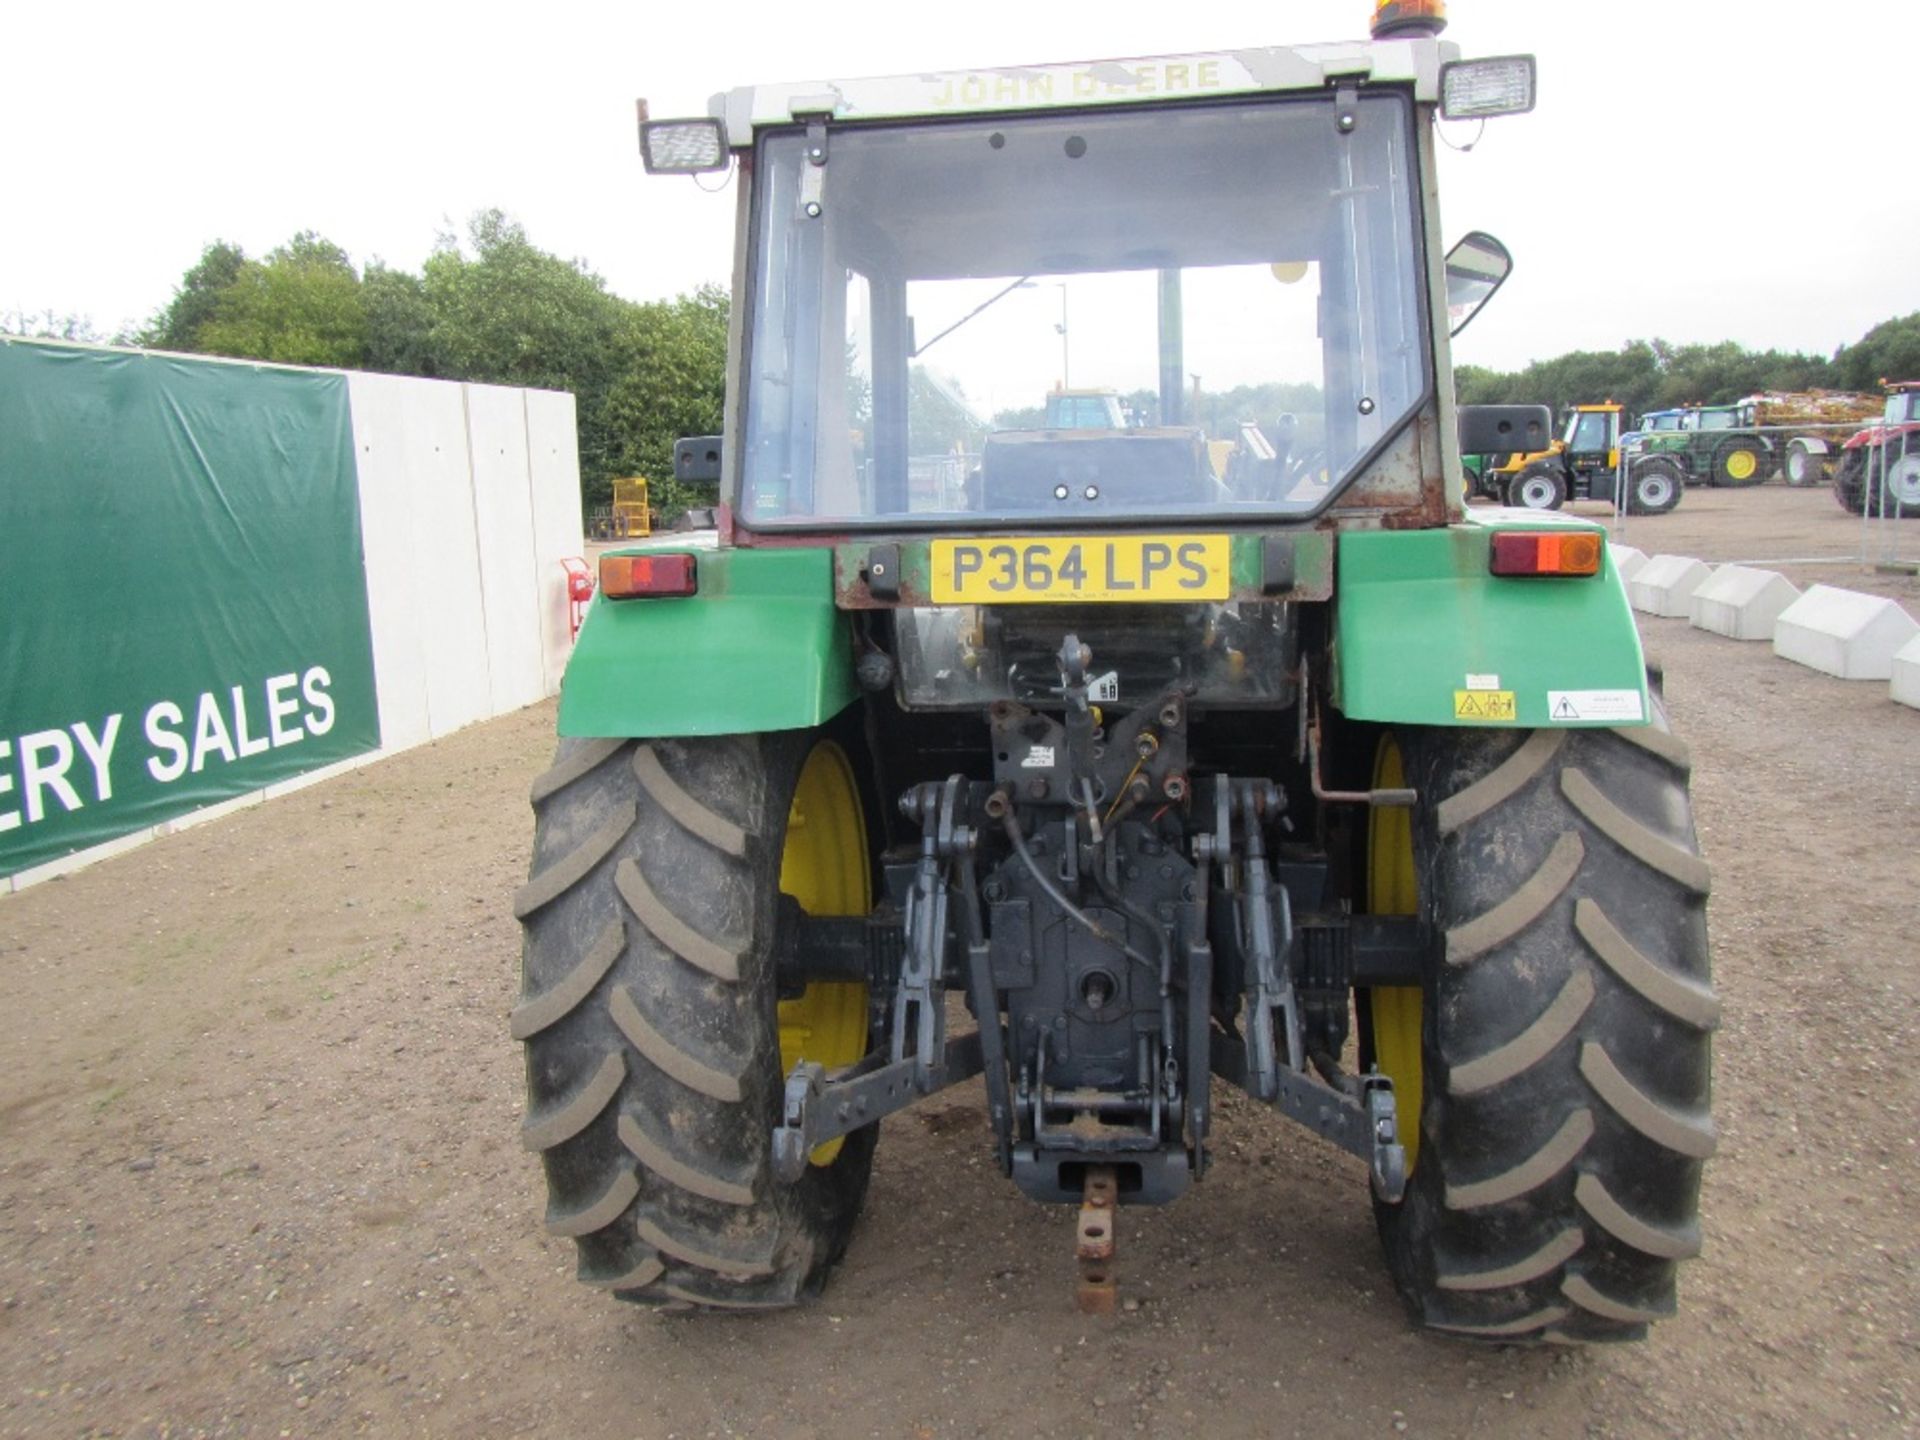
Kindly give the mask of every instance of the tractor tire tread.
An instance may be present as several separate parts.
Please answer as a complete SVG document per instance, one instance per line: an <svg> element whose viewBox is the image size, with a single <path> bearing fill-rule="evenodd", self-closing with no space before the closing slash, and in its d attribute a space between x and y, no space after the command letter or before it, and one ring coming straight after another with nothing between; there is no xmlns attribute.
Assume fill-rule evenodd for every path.
<svg viewBox="0 0 1920 1440"><path fill-rule="evenodd" d="M1437 811L1437 825L1441 836L1449 835L1507 800L1540 774L1560 748L1567 732L1563 730L1537 730L1517 750L1489 774L1441 802Z"/></svg>
<svg viewBox="0 0 1920 1440"><path fill-rule="evenodd" d="M529 802L536 807L561 789L589 773L624 746L625 740L615 738L588 740L537 777L530 788Z"/></svg>
<svg viewBox="0 0 1920 1440"><path fill-rule="evenodd" d="M626 1074L626 1061L619 1052L609 1052L589 1079L561 1104L539 1115L529 1112L523 1123L521 1133L523 1148L535 1152L545 1151L574 1137L597 1117L619 1091Z"/></svg>
<svg viewBox="0 0 1920 1440"><path fill-rule="evenodd" d="M1559 1129L1535 1152L1508 1170L1479 1180L1447 1184L1445 1204L1451 1209L1474 1209L1501 1204L1538 1189L1573 1165L1595 1130L1590 1110L1580 1109L1568 1116Z"/></svg>
<svg viewBox="0 0 1920 1440"><path fill-rule="evenodd" d="M1565 1228L1534 1252L1510 1263L1479 1271L1449 1270L1442 1265L1436 1277L1439 1288L1453 1290L1490 1290L1525 1284L1557 1269L1579 1252L1585 1242L1585 1231L1578 1225Z"/></svg>
<svg viewBox="0 0 1920 1440"><path fill-rule="evenodd" d="M519 1041L527 1040L570 1014L593 992L625 948L626 938L623 925L617 919L607 927L571 971L542 993L516 1005L510 1014L510 1037Z"/></svg>
<svg viewBox="0 0 1920 1440"><path fill-rule="evenodd" d="M1561 786L1570 802L1603 834L1642 863L1702 896L1710 893L1710 871L1705 861L1697 854L1657 834L1650 826L1631 817L1609 798L1581 770L1569 768L1561 772Z"/></svg>
<svg viewBox="0 0 1920 1440"><path fill-rule="evenodd" d="M1576 903L1574 927L1592 952L1613 974L1661 1012L1702 1032L1716 1029L1721 1019L1720 1001L1710 988L1662 966L1647 957L1613 925L1598 902L1585 896Z"/></svg>
<svg viewBox="0 0 1920 1440"><path fill-rule="evenodd" d="M726 1104L741 1101L745 1064L730 1064L699 1056L677 1044L645 1017L628 988L615 986L609 1002L609 1013L628 1043L659 1070L699 1094Z"/></svg>
<svg viewBox="0 0 1920 1440"><path fill-rule="evenodd" d="M548 1181L548 1233L575 1240L580 1281L624 1300L662 1310L780 1308L816 1291L846 1246L867 1185L876 1129L848 1135L836 1157L791 1185L775 1184L767 1159L782 1092L772 940L779 860L791 794L812 738L799 731L760 736L608 741L563 740L553 766L534 784L536 829L531 878L515 898L525 931L522 996L511 1013L510 1030L525 1045L528 1101L521 1140L538 1153Z"/></svg>
<svg viewBox="0 0 1920 1440"><path fill-rule="evenodd" d="M1415 815L1415 863L1429 920L1445 938L1427 974L1424 1099L1417 1161L1402 1202L1375 1206L1395 1280L1416 1319L1434 1329L1486 1341L1581 1343L1630 1339L1673 1310L1677 1263L1699 1252L1699 1171L1718 1141L1710 1115L1709 1034L1720 1015L1707 972L1705 908L1710 879L1688 814L1685 749L1664 737L1664 716L1655 698L1655 738L1600 728L1538 734L1474 730L1406 731L1400 735L1409 786L1434 799Z"/></svg>
<svg viewBox="0 0 1920 1440"><path fill-rule="evenodd" d="M535 873L516 893L513 905L515 917L523 922L535 913L559 898L585 878L627 837L635 822L635 809L629 805L623 808L616 807L603 824L553 863Z"/></svg>
<svg viewBox="0 0 1920 1440"><path fill-rule="evenodd" d="M615 886L629 909L654 937L683 960L719 980L731 983L740 980L740 964L744 946L735 940L707 936L681 918L652 888L637 862L630 857L622 860L615 873Z"/></svg>
<svg viewBox="0 0 1920 1440"><path fill-rule="evenodd" d="M1586 849L1579 836L1571 831L1562 834L1536 871L1501 901L1446 932L1446 957L1449 965L1463 965L1508 942L1540 917L1566 889L1578 872Z"/></svg>
<svg viewBox="0 0 1920 1440"><path fill-rule="evenodd" d="M746 833L741 827L714 811L679 785L663 766L654 747L648 743L636 747L633 764L636 775L647 794L683 827L725 854L737 857L745 855Z"/></svg>
<svg viewBox="0 0 1920 1440"><path fill-rule="evenodd" d="M630 1113L622 1113L617 1120L617 1133L629 1152L645 1167L663 1179L688 1191L723 1204L750 1205L754 1198L751 1169L731 1176L715 1172L676 1154L667 1143L652 1135L646 1126Z"/></svg>
<svg viewBox="0 0 1920 1440"><path fill-rule="evenodd" d="M1575 970L1552 1002L1520 1034L1489 1052L1450 1068L1449 1092L1457 1096L1472 1095L1509 1081L1545 1060L1574 1030L1594 1000L1595 988L1590 974L1585 969Z"/></svg>
<svg viewBox="0 0 1920 1440"><path fill-rule="evenodd" d="M1604 1045L1589 1041L1582 1046L1579 1069L1596 1095L1637 1132L1656 1144L1700 1161L1712 1157L1717 1147L1717 1135L1709 1117L1683 1114L1659 1103L1636 1087L1613 1062Z"/></svg>

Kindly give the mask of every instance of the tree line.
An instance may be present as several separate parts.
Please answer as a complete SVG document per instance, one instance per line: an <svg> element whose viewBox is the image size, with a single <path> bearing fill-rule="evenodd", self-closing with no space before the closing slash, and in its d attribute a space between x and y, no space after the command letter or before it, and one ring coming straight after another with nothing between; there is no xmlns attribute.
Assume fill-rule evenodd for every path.
<svg viewBox="0 0 1920 1440"><path fill-rule="evenodd" d="M1756 392L1831 389L1877 394L1882 380L1920 379L1920 316L1919 312L1880 323L1830 357L1772 350L1750 351L1734 342L1674 345L1659 339L1629 341L1616 351L1577 351L1538 361L1511 373L1473 366L1456 367L1457 394L1461 403L1546 404L1557 415L1574 404L1614 401L1623 405L1631 418L1648 411L1700 404L1726 404Z"/></svg>
<svg viewBox="0 0 1920 1440"><path fill-rule="evenodd" d="M185 273L171 300L143 327L114 340L151 348L286 363L570 391L575 394L583 497L589 507L608 501L614 477L645 474L655 511L668 517L691 504L712 504L712 486L682 486L673 479L672 444L680 436L718 433L722 419L729 297L711 285L668 301L636 302L617 296L582 261L559 258L534 246L521 226L496 209L472 216L464 239L442 234L418 274L371 260L358 269L343 248L310 231L257 258L225 240L215 240ZM64 339L99 341L86 320L51 315L5 317L5 328Z"/></svg>
<svg viewBox="0 0 1920 1440"><path fill-rule="evenodd" d="M186 271L172 298L145 326L114 341L183 352L572 391L576 398L583 497L589 507L607 502L615 476L648 475L655 509L669 517L687 505L713 503L712 486L681 486L672 476L672 444L677 437L719 432L724 402L728 296L712 285L667 301L637 302L615 295L586 264L542 251L500 210L473 215L462 238L443 233L417 274L372 260L358 269L344 249L310 231L259 257L216 239ZM1557 414L1573 404L1613 400L1633 414L1681 405L1726 403L1757 391L1823 388L1875 392L1882 379L1920 379L1920 312L1881 323L1831 357L1745 348L1734 342L1675 345L1659 339L1629 341L1616 351L1576 351L1507 372L1462 365L1455 373L1461 403L1546 403ZM974 449L987 426L957 387L913 366L916 452L940 453L956 443ZM1191 420L1228 439L1242 419L1274 420L1283 412L1313 413L1319 402L1316 388L1267 386L1190 397ZM0 331L99 342L88 320L49 314L0 316ZM1125 398L1145 424L1157 417L1158 396L1145 390ZM993 416L999 428L1040 423L1037 407Z"/></svg>

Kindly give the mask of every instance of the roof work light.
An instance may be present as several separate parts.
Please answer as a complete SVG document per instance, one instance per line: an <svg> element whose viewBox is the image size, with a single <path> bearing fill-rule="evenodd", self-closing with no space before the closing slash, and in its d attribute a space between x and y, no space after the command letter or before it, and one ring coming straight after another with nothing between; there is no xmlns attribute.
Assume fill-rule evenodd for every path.
<svg viewBox="0 0 1920 1440"><path fill-rule="evenodd" d="M708 117L654 121L648 118L647 103L644 99L637 102L642 159L646 172L658 174L695 174L726 169L729 162L724 132L720 120Z"/></svg>
<svg viewBox="0 0 1920 1440"><path fill-rule="evenodd" d="M1450 62L1441 68L1441 113L1447 119L1471 119L1531 111L1535 102L1536 81L1534 56L1516 55Z"/></svg>

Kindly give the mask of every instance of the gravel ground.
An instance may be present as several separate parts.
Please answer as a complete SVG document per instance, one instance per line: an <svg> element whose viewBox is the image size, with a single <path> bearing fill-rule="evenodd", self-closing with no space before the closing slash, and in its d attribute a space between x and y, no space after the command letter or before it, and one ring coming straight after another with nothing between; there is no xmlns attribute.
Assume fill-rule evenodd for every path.
<svg viewBox="0 0 1920 1440"><path fill-rule="evenodd" d="M1880 1435L1920 1433L1920 1246L1904 1207L1918 1185L1914 933L1920 882L1920 715L1889 702L1884 684L1838 682L1672 621L1643 620L1678 729L1694 747L1696 816L1716 877L1711 920L1725 1020L1717 1045L1716 1112L1723 1143L1703 1189L1705 1255L1683 1274L1681 1313L1642 1345L1584 1351L1477 1348L1411 1333L1378 1259L1360 1166L1249 1104L1223 1098L1216 1172L1178 1205L1123 1216L1120 1280L1136 1307L1101 1321L1072 1309L1072 1214L1028 1203L993 1171L977 1091L955 1090L885 1125L868 1213L837 1281L811 1309L768 1317L689 1320L631 1311L574 1284L570 1244L542 1236L539 1167L519 1149L520 1060L504 1019L517 991L517 934L506 905L528 861L526 785L550 755L553 708L538 706L0 901L0 954L17 1023L0 1035L0 1434L15 1435L563 1434L576 1437L1074 1435ZM1832 556L1787 573L1898 595L1920 614L1914 579L1853 564L1861 528L1822 492L1693 492L1672 516L1628 521L1629 543L1711 559Z"/></svg>

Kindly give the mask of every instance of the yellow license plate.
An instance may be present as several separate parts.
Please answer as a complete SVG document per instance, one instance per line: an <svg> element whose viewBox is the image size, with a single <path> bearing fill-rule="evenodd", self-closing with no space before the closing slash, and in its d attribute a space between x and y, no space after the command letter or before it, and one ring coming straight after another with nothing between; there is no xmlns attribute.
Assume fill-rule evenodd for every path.
<svg viewBox="0 0 1920 1440"><path fill-rule="evenodd" d="M990 604L1062 602L1165 602L1223 600L1230 595L1230 544L1227 536L1143 535L951 540L937 539L931 543L931 598L941 604Z"/></svg>

